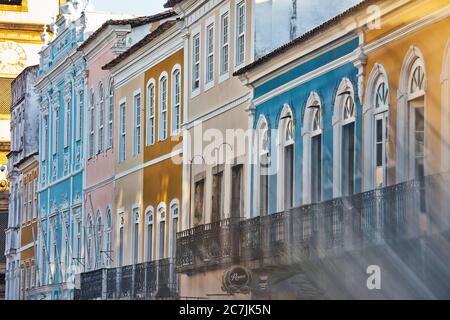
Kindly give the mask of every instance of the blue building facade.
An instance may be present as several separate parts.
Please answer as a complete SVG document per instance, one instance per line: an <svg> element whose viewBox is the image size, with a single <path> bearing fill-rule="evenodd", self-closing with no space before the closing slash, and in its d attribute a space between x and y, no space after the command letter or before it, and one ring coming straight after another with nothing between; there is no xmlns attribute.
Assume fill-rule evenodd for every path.
<svg viewBox="0 0 450 320"><path fill-rule="evenodd" d="M362 139L362 107L359 87L362 75L360 65L364 63L363 58L359 56L360 38L356 35L348 35L293 61L286 61L280 71L273 72L256 79L254 86L252 118L254 132L253 141L251 184L251 216L270 214L307 204L320 202L361 191ZM271 59L276 59L275 63L285 58L281 54Z"/></svg>
<svg viewBox="0 0 450 320"><path fill-rule="evenodd" d="M84 132L87 76L86 65L82 52L76 50L79 45L108 18L108 16L86 11L88 7L69 2L61 9L62 13L52 28L55 35L50 43L48 34L43 34L46 43L41 51L41 60L36 89L38 93L40 105L39 156L40 169L39 190L39 222L37 254L38 266L38 287L32 299L73 299L75 277L84 270L83 256L85 231L83 219L83 202L85 155Z"/></svg>

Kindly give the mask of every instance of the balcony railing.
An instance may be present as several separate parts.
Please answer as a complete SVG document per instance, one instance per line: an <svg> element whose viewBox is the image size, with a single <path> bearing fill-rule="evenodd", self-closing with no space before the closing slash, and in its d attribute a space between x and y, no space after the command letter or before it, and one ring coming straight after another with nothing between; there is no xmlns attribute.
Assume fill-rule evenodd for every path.
<svg viewBox="0 0 450 320"><path fill-rule="evenodd" d="M80 299L84 300L107 299L176 299L178 290L178 283L175 264L173 259L169 258L161 260L115 268L104 269L83 273L80 278Z"/></svg>
<svg viewBox="0 0 450 320"><path fill-rule="evenodd" d="M362 193L314 204L306 205L270 215L241 221L227 219L222 221L200 226L178 233L177 238L177 271L186 273L199 272L207 268L211 268L237 261L259 261L265 264L288 264L297 263L305 260L336 256L346 251L358 250L368 247L411 238L419 235L423 227L421 220L425 215L429 222L440 227L449 226L448 204L443 203L449 199L446 189L450 181L449 174L425 177L419 181L411 181Z"/></svg>

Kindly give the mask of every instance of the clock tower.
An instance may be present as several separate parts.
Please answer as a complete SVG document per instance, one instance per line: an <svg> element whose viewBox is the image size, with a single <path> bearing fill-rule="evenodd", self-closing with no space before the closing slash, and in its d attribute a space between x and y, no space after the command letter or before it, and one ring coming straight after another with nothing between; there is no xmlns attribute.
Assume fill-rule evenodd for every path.
<svg viewBox="0 0 450 320"><path fill-rule="evenodd" d="M9 150L10 128L9 124L10 118L11 90L11 83L27 66L34 65L39 63L39 57L38 53L42 46L41 34L45 25L49 25L56 18L59 9L59 5L64 0L0 0L0 165L7 163L6 154Z"/></svg>

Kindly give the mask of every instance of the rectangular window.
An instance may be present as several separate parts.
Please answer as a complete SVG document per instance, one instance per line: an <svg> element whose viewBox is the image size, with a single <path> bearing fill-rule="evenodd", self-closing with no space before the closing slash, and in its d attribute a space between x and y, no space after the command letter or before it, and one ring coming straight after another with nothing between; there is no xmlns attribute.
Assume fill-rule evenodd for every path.
<svg viewBox="0 0 450 320"><path fill-rule="evenodd" d="M91 104L89 112L89 159L93 157L94 155L94 97L92 93L91 100Z"/></svg>
<svg viewBox="0 0 450 320"><path fill-rule="evenodd" d="M137 221L135 221L133 231L133 263L135 264L139 263L139 222ZM133 212L133 217L136 217L138 214L138 209L134 209Z"/></svg>
<svg viewBox="0 0 450 320"><path fill-rule="evenodd" d="M100 97L99 96L98 111L98 120L97 141L97 153L99 153L103 151L104 133L104 108L103 93L102 88L99 93Z"/></svg>
<svg viewBox="0 0 450 320"><path fill-rule="evenodd" d="M78 105L76 109L76 137L77 141L81 140L82 124L82 117L83 99L84 99L82 90L81 92L80 90Z"/></svg>
<svg viewBox="0 0 450 320"><path fill-rule="evenodd" d="M27 208L28 202L28 186L26 183L23 188L23 219L22 223L25 224L28 220L29 216L28 211L28 206Z"/></svg>
<svg viewBox="0 0 450 320"><path fill-rule="evenodd" d="M214 23L212 23L206 27L206 33L206 74L205 79L206 77L206 83L211 83L214 79Z"/></svg>
<svg viewBox="0 0 450 320"><path fill-rule="evenodd" d="M126 104L125 102L120 105L119 112L120 113L119 118L120 123L119 126L119 162L121 162L125 161L126 149Z"/></svg>
<svg viewBox="0 0 450 320"><path fill-rule="evenodd" d="M30 221L33 217L33 191L34 187L33 185L34 181L33 180L30 180L29 184L28 182L28 218Z"/></svg>
<svg viewBox="0 0 450 320"><path fill-rule="evenodd" d="M222 202L223 176L223 172L219 172L219 173L213 175L212 196L212 210L211 215L212 213L211 220L213 222L220 221L222 217L222 211L223 207Z"/></svg>
<svg viewBox="0 0 450 320"><path fill-rule="evenodd" d="M203 179L199 181L198 180L195 184L194 197L194 226L196 226L203 223L203 219L204 197L204 190L205 180Z"/></svg>
<svg viewBox="0 0 450 320"><path fill-rule="evenodd" d="M33 219L37 218L38 210L38 181L36 177L34 180L34 190L33 192L34 202Z"/></svg>
<svg viewBox="0 0 450 320"><path fill-rule="evenodd" d="M245 32L246 14L245 1L241 1L237 6L236 15L236 56L235 60L236 62L236 66L239 66L245 63Z"/></svg>
<svg viewBox="0 0 450 320"><path fill-rule="evenodd" d="M285 209L289 209L293 207L293 197L294 193L293 184L293 177L294 157L293 158L294 149L292 143L284 148L285 155L284 164L284 205Z"/></svg>
<svg viewBox="0 0 450 320"><path fill-rule="evenodd" d="M242 185L242 181L243 177L242 175L243 165L237 165L232 168L232 178L231 211L230 216L233 218L238 218L242 216L243 203L242 198L242 191L243 193Z"/></svg>
<svg viewBox="0 0 450 320"><path fill-rule="evenodd" d="M35 286L35 279L36 275L35 272L35 267L33 264L31 267L30 282L31 282L30 284L30 288L34 288Z"/></svg>
<svg viewBox="0 0 450 320"><path fill-rule="evenodd" d="M53 121L53 144L52 148L54 156L57 152L58 145L59 125L59 110L55 110L54 112Z"/></svg>
<svg viewBox="0 0 450 320"><path fill-rule="evenodd" d="M153 224L151 223L150 222L147 226L147 251L146 253L147 261L152 261L153 257L152 258L153 250Z"/></svg>
<svg viewBox="0 0 450 320"><path fill-rule="evenodd" d="M152 145L155 143L155 86L152 82L147 88L147 126L146 131L147 129L146 136L147 146Z"/></svg>
<svg viewBox="0 0 450 320"><path fill-rule="evenodd" d="M164 77L160 79L159 90L159 106L160 110L159 123L159 140L165 140L167 137L167 77Z"/></svg>
<svg viewBox="0 0 450 320"><path fill-rule="evenodd" d="M74 250L75 254L75 258L78 265L81 265L82 261L81 260L82 240L82 226L81 221L77 221L77 227L76 250Z"/></svg>
<svg viewBox="0 0 450 320"><path fill-rule="evenodd" d="M138 94L134 96L134 129L133 150L133 154L136 155L140 154L141 150L141 98L140 94Z"/></svg>
<svg viewBox="0 0 450 320"><path fill-rule="evenodd" d="M192 90L194 91L198 89L199 89L200 83L200 34L198 33L193 36L192 49L192 55L193 59L192 64Z"/></svg>
<svg viewBox="0 0 450 320"><path fill-rule="evenodd" d="M181 116L180 112L181 98L181 77L180 70L176 70L173 74L172 79L173 83L172 96L173 94L172 101L173 106L172 109L172 122L171 126L172 130L172 134L176 134L179 133L181 125Z"/></svg>
<svg viewBox="0 0 450 320"><path fill-rule="evenodd" d="M108 118L107 137L107 148L111 148L113 144L113 122L114 102L113 98L114 99L112 91L112 88L110 88L110 92L108 100Z"/></svg>
<svg viewBox="0 0 450 320"><path fill-rule="evenodd" d="M119 252L118 263L118 267L122 267L123 265L124 247L124 229L122 225L119 230Z"/></svg>
<svg viewBox="0 0 450 320"><path fill-rule="evenodd" d="M164 259L165 257L165 221L161 221L160 223L160 227L159 248L159 259Z"/></svg>
<svg viewBox="0 0 450 320"><path fill-rule="evenodd" d="M229 12L225 12L221 17L221 41L220 64L220 75L223 75L228 73L229 69Z"/></svg>
<svg viewBox="0 0 450 320"><path fill-rule="evenodd" d="M69 145L69 140L70 132L69 134L70 126L70 101L68 101L66 105L66 107L64 111L64 148L67 148Z"/></svg>
<svg viewBox="0 0 450 320"><path fill-rule="evenodd" d="M42 121L43 125L42 128L42 144L41 157L42 161L45 161L46 159L47 154L48 150L47 149L48 131L48 116L46 115L44 115Z"/></svg>
<svg viewBox="0 0 450 320"><path fill-rule="evenodd" d="M178 219L176 216L172 221L172 227L171 246L171 257L175 257L176 255L176 243L178 228ZM174 212L177 211L178 209L177 207L173 213L174 215L174 216L178 214L178 212Z"/></svg>

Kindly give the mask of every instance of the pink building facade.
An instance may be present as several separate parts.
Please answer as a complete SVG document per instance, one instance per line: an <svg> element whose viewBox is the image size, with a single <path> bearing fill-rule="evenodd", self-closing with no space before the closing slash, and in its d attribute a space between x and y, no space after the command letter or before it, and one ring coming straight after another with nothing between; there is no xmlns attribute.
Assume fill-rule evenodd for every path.
<svg viewBox="0 0 450 320"><path fill-rule="evenodd" d="M84 209L84 228L80 226L79 236L83 243L84 251L84 267L85 271L100 269L112 266L115 248L113 247L114 227L116 223L114 215L115 210L114 206L115 192L114 186L116 157L113 143L115 130L114 123L114 81L108 70L103 70L102 67L147 35L166 15L172 15L172 13L165 13L160 15L120 20L109 20L85 41L78 50L82 51L86 59L87 71L87 80L86 97L84 97L86 118L84 134L84 138L86 149L86 163Z"/></svg>

